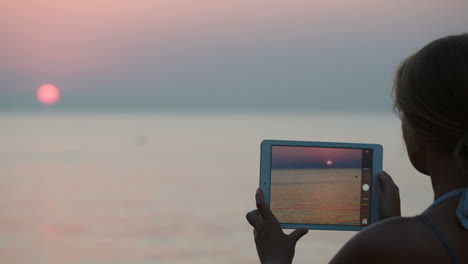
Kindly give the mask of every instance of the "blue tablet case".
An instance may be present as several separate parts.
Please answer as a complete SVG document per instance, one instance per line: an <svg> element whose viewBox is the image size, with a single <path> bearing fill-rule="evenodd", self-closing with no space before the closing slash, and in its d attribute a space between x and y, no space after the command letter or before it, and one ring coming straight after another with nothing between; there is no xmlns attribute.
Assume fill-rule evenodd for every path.
<svg viewBox="0 0 468 264"><path fill-rule="evenodd" d="M372 149L372 161L371 184L371 213L370 224L374 223L378 221L378 206L381 189L377 175L382 170L383 154L383 149L381 145L377 144L346 143L330 142L295 141L274 140L264 140L261 144L260 184L260 187L264 193L266 203L270 205L271 170L272 148L274 146L293 146L312 147L335 148L368 149ZM368 226L369 225L354 225L310 224L302 224L280 223L282 228L288 229L305 228L317 230L339 230L358 231Z"/></svg>

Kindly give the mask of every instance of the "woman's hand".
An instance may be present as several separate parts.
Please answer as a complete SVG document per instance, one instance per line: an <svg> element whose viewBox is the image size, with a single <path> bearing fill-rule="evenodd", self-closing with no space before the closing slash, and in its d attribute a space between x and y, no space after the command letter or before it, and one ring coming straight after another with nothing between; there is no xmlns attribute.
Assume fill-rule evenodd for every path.
<svg viewBox="0 0 468 264"><path fill-rule="evenodd" d="M256 194L256 203L257 209L250 212L246 215L247 220L254 228L254 236L257 250L261 263L276 264L287 264L292 263L293 258L297 241L303 236L308 233L308 230L303 228L295 230L289 235L284 234L278 221L265 202L262 189L258 188Z"/></svg>
<svg viewBox="0 0 468 264"><path fill-rule="evenodd" d="M381 195L379 203L379 219L383 220L390 217L401 216L401 210L399 190L398 186L394 182L390 175L383 171L378 174L378 175L381 186Z"/></svg>

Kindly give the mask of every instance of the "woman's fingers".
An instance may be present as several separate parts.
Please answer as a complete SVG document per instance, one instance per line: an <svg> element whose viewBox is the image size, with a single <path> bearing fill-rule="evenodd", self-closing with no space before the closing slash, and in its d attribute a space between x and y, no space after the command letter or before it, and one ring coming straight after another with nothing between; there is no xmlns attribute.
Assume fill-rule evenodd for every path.
<svg viewBox="0 0 468 264"><path fill-rule="evenodd" d="M247 214L246 216L247 220L251 226L257 229L261 227L262 223L262 220L260 215L259 214L257 209L255 210L253 210L248 213Z"/></svg>
<svg viewBox="0 0 468 264"><path fill-rule="evenodd" d="M379 179L382 187L382 191L385 192L399 192L399 188L398 187L394 182L390 175L384 171L383 171L379 173Z"/></svg>
<svg viewBox="0 0 468 264"><path fill-rule="evenodd" d="M253 231L255 242L257 246L257 247L262 245L263 244L261 240L259 230L263 225L261 217L258 212L258 210L253 210L248 213L247 213L246 217L249 223L254 227Z"/></svg>
<svg viewBox="0 0 468 264"><path fill-rule="evenodd" d="M308 233L308 229L302 228L300 228L295 230L289 235L294 242L295 243L301 238Z"/></svg>
<svg viewBox="0 0 468 264"><path fill-rule="evenodd" d="M262 229L266 220L269 223L278 224L278 228L279 228L279 224L277 222L276 218L267 205L264 198L262 189L258 188L255 196L257 209L247 213L246 217L248 222L256 229Z"/></svg>
<svg viewBox="0 0 468 264"><path fill-rule="evenodd" d="M399 190L397 186L392 179L388 173L381 171L378 176L382 187L382 191L379 203L379 218L382 220L388 218L397 216L401 216L401 210Z"/></svg>
<svg viewBox="0 0 468 264"><path fill-rule="evenodd" d="M309 231L305 229L300 229L296 230L289 235L285 235L277 219L266 203L264 197L262 190L258 188L255 196L257 209L250 212L246 215L247 220L254 228L253 232L255 241L257 248L257 252L262 263L291 263L294 256L295 246L297 241Z"/></svg>
<svg viewBox="0 0 468 264"><path fill-rule="evenodd" d="M260 239L260 235L258 230L256 229L253 230L254 235L254 239L257 246L257 247L261 247L263 244L262 240Z"/></svg>
<svg viewBox="0 0 468 264"><path fill-rule="evenodd" d="M258 188L255 195L256 199L256 204L258 211L263 218L263 219L267 220L271 220L276 218L275 217L268 206L267 205L264 198L263 192L261 188Z"/></svg>

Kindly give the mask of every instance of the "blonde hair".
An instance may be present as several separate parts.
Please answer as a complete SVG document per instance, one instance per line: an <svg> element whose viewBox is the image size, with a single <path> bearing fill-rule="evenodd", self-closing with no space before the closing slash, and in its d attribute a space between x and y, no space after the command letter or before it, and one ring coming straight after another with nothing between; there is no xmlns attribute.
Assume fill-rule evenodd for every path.
<svg viewBox="0 0 468 264"><path fill-rule="evenodd" d="M433 41L414 54L403 60L397 69L395 76L393 89L394 109L408 126L415 134L426 142L439 149L444 150L451 154L457 163L462 166L465 173L468 162L468 33L446 37Z"/></svg>

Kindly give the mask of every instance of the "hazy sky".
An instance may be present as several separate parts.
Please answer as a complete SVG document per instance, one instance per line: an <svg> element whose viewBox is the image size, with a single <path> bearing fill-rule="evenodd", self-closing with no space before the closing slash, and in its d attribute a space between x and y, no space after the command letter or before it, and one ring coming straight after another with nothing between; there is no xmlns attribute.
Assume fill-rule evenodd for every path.
<svg viewBox="0 0 468 264"><path fill-rule="evenodd" d="M362 168L362 149L349 149L331 148L309 147L274 146L272 148L272 163L271 165L272 169L299 169L322 168ZM327 161L331 161L333 165L327 165Z"/></svg>
<svg viewBox="0 0 468 264"><path fill-rule="evenodd" d="M433 39L452 34L468 31L468 0L393 0L389 1L369 0L190 0L126 0L92 0L70 1L63 0L23 1L0 0L0 108L21 110L45 108L36 102L35 93L40 84L51 83L61 89L62 99L53 109L189 109L193 108L210 109L315 109L334 110L349 109L386 110L391 108L390 91L393 72L399 61Z"/></svg>

